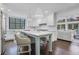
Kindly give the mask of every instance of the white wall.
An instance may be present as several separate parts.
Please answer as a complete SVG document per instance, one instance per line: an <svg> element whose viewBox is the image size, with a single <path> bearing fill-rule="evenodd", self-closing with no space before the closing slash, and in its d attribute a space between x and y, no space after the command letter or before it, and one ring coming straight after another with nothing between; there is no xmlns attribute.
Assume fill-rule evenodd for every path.
<svg viewBox="0 0 79 59"><path fill-rule="evenodd" d="M3 26L4 33L5 32L8 34L8 33L10 34L6 36L8 37L7 38L11 37L14 38L14 32L16 31L20 31L25 29L16 29L18 30L14 29L9 29L9 17L13 17L22 18L26 19L25 28L26 30L27 28L27 24L28 24L27 20L27 16L25 15L20 14L16 13L11 10L12 11L7 11L9 10L5 7L4 6L3 14L4 18L3 16L3 24L2 22ZM10 35L11 35L11 36L10 37Z"/></svg>
<svg viewBox="0 0 79 59"><path fill-rule="evenodd" d="M17 14L19 13L13 12L13 11L8 9L8 8L3 5L3 9L4 7L3 11L3 15L4 17L3 22L4 26L3 27L4 31L10 31L9 26L9 17L13 17L22 18L26 19L26 24L24 25L26 25L25 29L26 29L28 24L27 19L27 15L21 14ZM11 31L12 31L12 30L11 29Z"/></svg>
<svg viewBox="0 0 79 59"><path fill-rule="evenodd" d="M76 18L74 17L79 17L79 7L75 7L70 9L69 9L63 12L58 13L57 16L57 20L59 20L66 19L71 17Z"/></svg>
<svg viewBox="0 0 79 59"><path fill-rule="evenodd" d="M21 15L11 11L12 12L8 12L7 15L5 15L7 19L6 18L6 22L7 26L6 24L7 31L8 31L12 30L10 31L14 30L12 29L13 30L9 29L9 17L13 17L22 18L26 19L25 28L26 30L27 26L27 16L25 15ZM19 30L19 29L18 28L18 30Z"/></svg>

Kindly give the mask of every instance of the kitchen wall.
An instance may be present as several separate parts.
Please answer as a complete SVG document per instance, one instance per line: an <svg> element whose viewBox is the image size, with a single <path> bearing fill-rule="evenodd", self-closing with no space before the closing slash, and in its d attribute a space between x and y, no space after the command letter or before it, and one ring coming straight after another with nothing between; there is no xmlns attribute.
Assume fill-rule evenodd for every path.
<svg viewBox="0 0 79 59"><path fill-rule="evenodd" d="M2 21L3 27L2 25L4 33L9 33L9 35L7 35L8 38L11 37L13 38L14 36L14 32L17 31L22 31L19 29L15 30L11 29L9 29L9 17L14 17L21 18L25 18L26 20L25 29L27 29L27 24L28 24L27 20L27 16L25 15L19 14L12 11L8 11L8 10L4 5L3 7L3 11L2 9L3 13L3 21L2 19L3 23ZM23 28L23 30L24 30L24 29ZM10 37L10 35L11 35L11 36Z"/></svg>
<svg viewBox="0 0 79 59"><path fill-rule="evenodd" d="M79 17L79 7L77 6L78 7L74 7L66 10L62 12L59 12L57 15L57 20L59 20L66 19L71 17L76 18L74 17Z"/></svg>
<svg viewBox="0 0 79 59"><path fill-rule="evenodd" d="M27 16L26 15L22 15L14 12L12 11L5 11L4 13L6 24L5 22L6 26L5 24L6 31L12 31L14 29L9 29L9 17L11 17L22 18L26 19L26 22L25 27L26 25L25 30L27 27L27 23L28 25L27 20ZM6 14L6 12L7 12L7 13ZM18 28L18 30L19 30L19 29Z"/></svg>

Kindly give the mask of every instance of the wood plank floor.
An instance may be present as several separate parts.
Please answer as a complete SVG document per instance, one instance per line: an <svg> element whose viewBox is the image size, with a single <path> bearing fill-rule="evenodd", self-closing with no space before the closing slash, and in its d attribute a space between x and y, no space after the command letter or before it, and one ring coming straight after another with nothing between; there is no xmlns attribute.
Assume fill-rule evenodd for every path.
<svg viewBox="0 0 79 59"><path fill-rule="evenodd" d="M53 48L51 49L53 49L52 53L50 53L47 51L43 49L41 49L41 53L40 51L41 55L79 55L79 43L73 43L75 42L71 43L73 42L69 42L61 40L57 40L56 42L53 42L52 46L53 44ZM7 44L5 45L6 49L4 56L5 55L16 55L17 54L16 50L17 52L17 47L15 43L16 42L10 41L5 43ZM35 55L35 44L32 44L32 50L31 55ZM27 55L26 52L25 54L21 54L23 55Z"/></svg>

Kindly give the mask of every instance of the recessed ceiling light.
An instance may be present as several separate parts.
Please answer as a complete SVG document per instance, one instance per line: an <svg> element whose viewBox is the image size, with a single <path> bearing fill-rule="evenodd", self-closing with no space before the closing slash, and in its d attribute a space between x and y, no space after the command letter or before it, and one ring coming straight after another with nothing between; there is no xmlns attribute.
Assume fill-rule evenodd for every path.
<svg viewBox="0 0 79 59"><path fill-rule="evenodd" d="M9 8L8 11L11 11Z"/></svg>
<svg viewBox="0 0 79 59"><path fill-rule="evenodd" d="M1 8L1 10L4 10L4 8Z"/></svg>
<svg viewBox="0 0 79 59"><path fill-rule="evenodd" d="M48 13L48 10L46 10L45 13Z"/></svg>

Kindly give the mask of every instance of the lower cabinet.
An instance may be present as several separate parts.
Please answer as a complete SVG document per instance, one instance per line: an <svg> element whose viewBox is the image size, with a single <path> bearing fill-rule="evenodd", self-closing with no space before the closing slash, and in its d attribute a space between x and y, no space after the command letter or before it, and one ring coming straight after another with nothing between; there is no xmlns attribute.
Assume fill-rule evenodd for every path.
<svg viewBox="0 0 79 59"><path fill-rule="evenodd" d="M57 38L60 39L68 41L73 41L74 39L74 37L75 31L57 31Z"/></svg>

